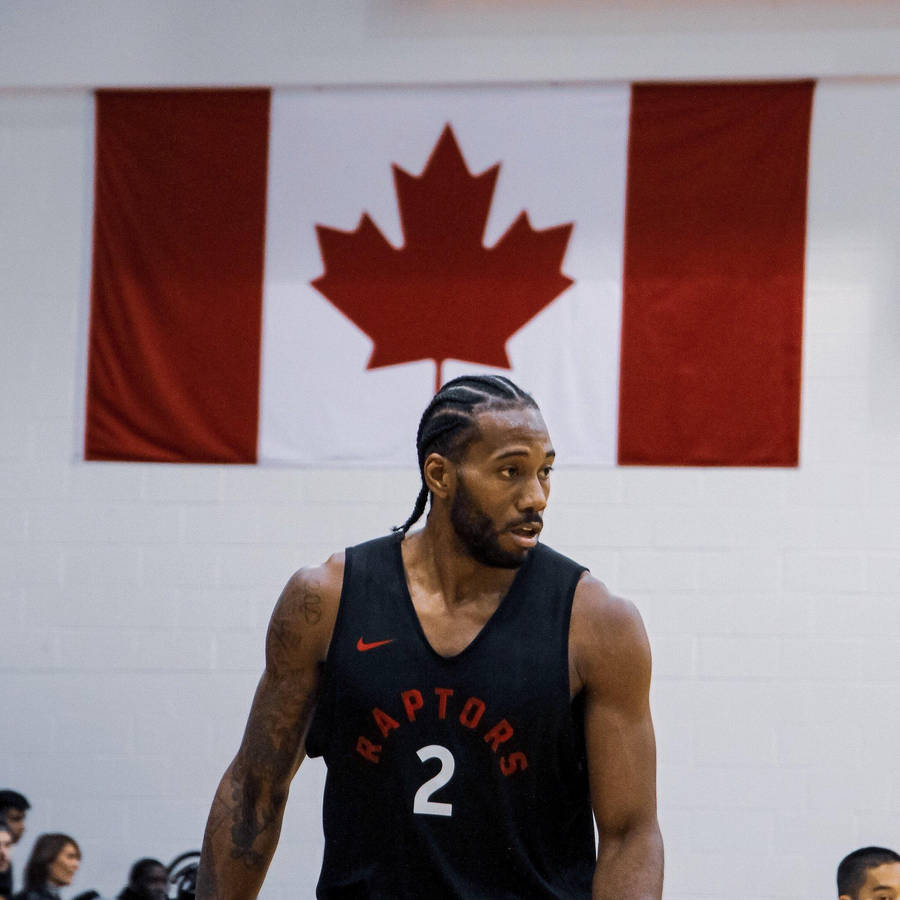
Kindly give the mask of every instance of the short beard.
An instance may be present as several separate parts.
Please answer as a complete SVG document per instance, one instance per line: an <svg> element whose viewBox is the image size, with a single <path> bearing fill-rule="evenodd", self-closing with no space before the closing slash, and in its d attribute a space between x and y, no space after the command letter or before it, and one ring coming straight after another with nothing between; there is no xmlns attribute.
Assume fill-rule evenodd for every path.
<svg viewBox="0 0 900 900"><path fill-rule="evenodd" d="M450 508L450 520L456 535L470 556L480 564L491 567L507 569L518 569L526 560L531 550L506 551L499 545L498 534L491 520L473 501L460 475L457 479L457 490Z"/></svg>

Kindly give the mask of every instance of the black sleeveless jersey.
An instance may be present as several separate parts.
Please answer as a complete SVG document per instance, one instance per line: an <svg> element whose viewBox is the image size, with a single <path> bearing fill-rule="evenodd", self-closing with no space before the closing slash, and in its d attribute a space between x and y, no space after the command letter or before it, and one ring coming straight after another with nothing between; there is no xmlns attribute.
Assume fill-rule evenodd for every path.
<svg viewBox="0 0 900 900"><path fill-rule="evenodd" d="M401 535L390 535L347 549L340 607L323 674L322 693L306 742L309 756L323 756L328 768L324 799L325 854L317 892L318 898L516 900L527 898L589 898L595 861L594 835L586 772L582 702L569 700L568 637L572 598L583 567L539 543L516 574L509 591L476 638L458 656L441 657L426 640L408 591L401 553Z"/></svg>

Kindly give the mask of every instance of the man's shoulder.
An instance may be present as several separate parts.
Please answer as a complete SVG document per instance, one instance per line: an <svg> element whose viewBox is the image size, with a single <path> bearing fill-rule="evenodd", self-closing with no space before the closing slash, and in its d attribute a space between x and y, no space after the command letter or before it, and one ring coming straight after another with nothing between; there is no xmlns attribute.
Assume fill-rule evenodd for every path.
<svg viewBox="0 0 900 900"><path fill-rule="evenodd" d="M575 593L573 614L576 610L580 616L585 619L585 623L615 632L633 627L641 618L636 606L630 601L611 592L605 584L589 572L585 570L579 581Z"/></svg>
<svg viewBox="0 0 900 900"><path fill-rule="evenodd" d="M336 619L340 599L345 563L344 552L333 553L322 565L304 567L295 571L284 586L270 618L266 643L267 666L273 671L292 669L307 662L324 659Z"/></svg>
<svg viewBox="0 0 900 900"><path fill-rule="evenodd" d="M593 629L597 628L612 634L632 630L636 626L643 628L641 617L635 605L629 601L610 592L606 585L592 574L587 566L541 542L535 550L535 559L578 575L574 592L572 613L573 625Z"/></svg>
<svg viewBox="0 0 900 900"><path fill-rule="evenodd" d="M273 614L273 619L293 619L300 615L309 622L310 617L318 620L315 610L321 610L322 618L333 623L341 598L346 575L354 564L359 565L367 558L374 556L384 557L391 552L390 546L399 540L395 533L368 540L334 553L324 562L318 565L305 566L295 571L288 580L282 592Z"/></svg>
<svg viewBox="0 0 900 900"><path fill-rule="evenodd" d="M641 615L633 603L613 593L599 580L586 571L580 579L574 595L570 633L570 639L579 671L585 680L596 684L630 675L638 682L649 680L650 662L649 644Z"/></svg>
<svg viewBox="0 0 900 900"><path fill-rule="evenodd" d="M346 551L339 551L334 553L324 562L318 565L305 566L295 571L286 584L283 594L294 596L308 594L311 590L329 596L336 593L335 599L339 599L346 561Z"/></svg>

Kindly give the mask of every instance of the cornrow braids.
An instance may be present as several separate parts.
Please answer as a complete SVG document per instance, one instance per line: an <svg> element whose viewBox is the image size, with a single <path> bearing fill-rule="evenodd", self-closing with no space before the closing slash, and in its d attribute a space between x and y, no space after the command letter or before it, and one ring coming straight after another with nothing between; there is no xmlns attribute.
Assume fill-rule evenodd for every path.
<svg viewBox="0 0 900 900"><path fill-rule="evenodd" d="M393 527L393 531L405 533L424 513L430 493L424 479L424 461L432 451L452 458L462 451L477 431L476 414L489 409L506 408L518 406L538 408L534 398L503 375L466 375L453 379L442 386L425 409L418 426L416 446L418 463L422 485L410 516L402 525Z"/></svg>

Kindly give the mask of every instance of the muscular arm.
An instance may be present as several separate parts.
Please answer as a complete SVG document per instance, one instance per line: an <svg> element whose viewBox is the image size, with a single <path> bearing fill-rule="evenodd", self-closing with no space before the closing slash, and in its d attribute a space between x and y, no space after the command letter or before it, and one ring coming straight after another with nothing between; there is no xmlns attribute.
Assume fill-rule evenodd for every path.
<svg viewBox="0 0 900 900"><path fill-rule="evenodd" d="M220 782L209 815L202 847L196 894L197 900L246 900L257 896L276 847L290 784L303 758L305 736L315 707L320 667L327 651L338 603L344 561L339 555L320 568L298 571L285 586L271 617L266 640L266 666L256 691L240 748Z"/></svg>
<svg viewBox="0 0 900 900"><path fill-rule="evenodd" d="M659 900L662 893L663 867L663 846L657 819L655 742L649 706L650 650L639 612L629 603L610 595L599 581L586 575L578 585L573 608L571 639L575 686L585 690L585 724L591 799L599 835L598 857L593 884L593 900Z"/></svg>

